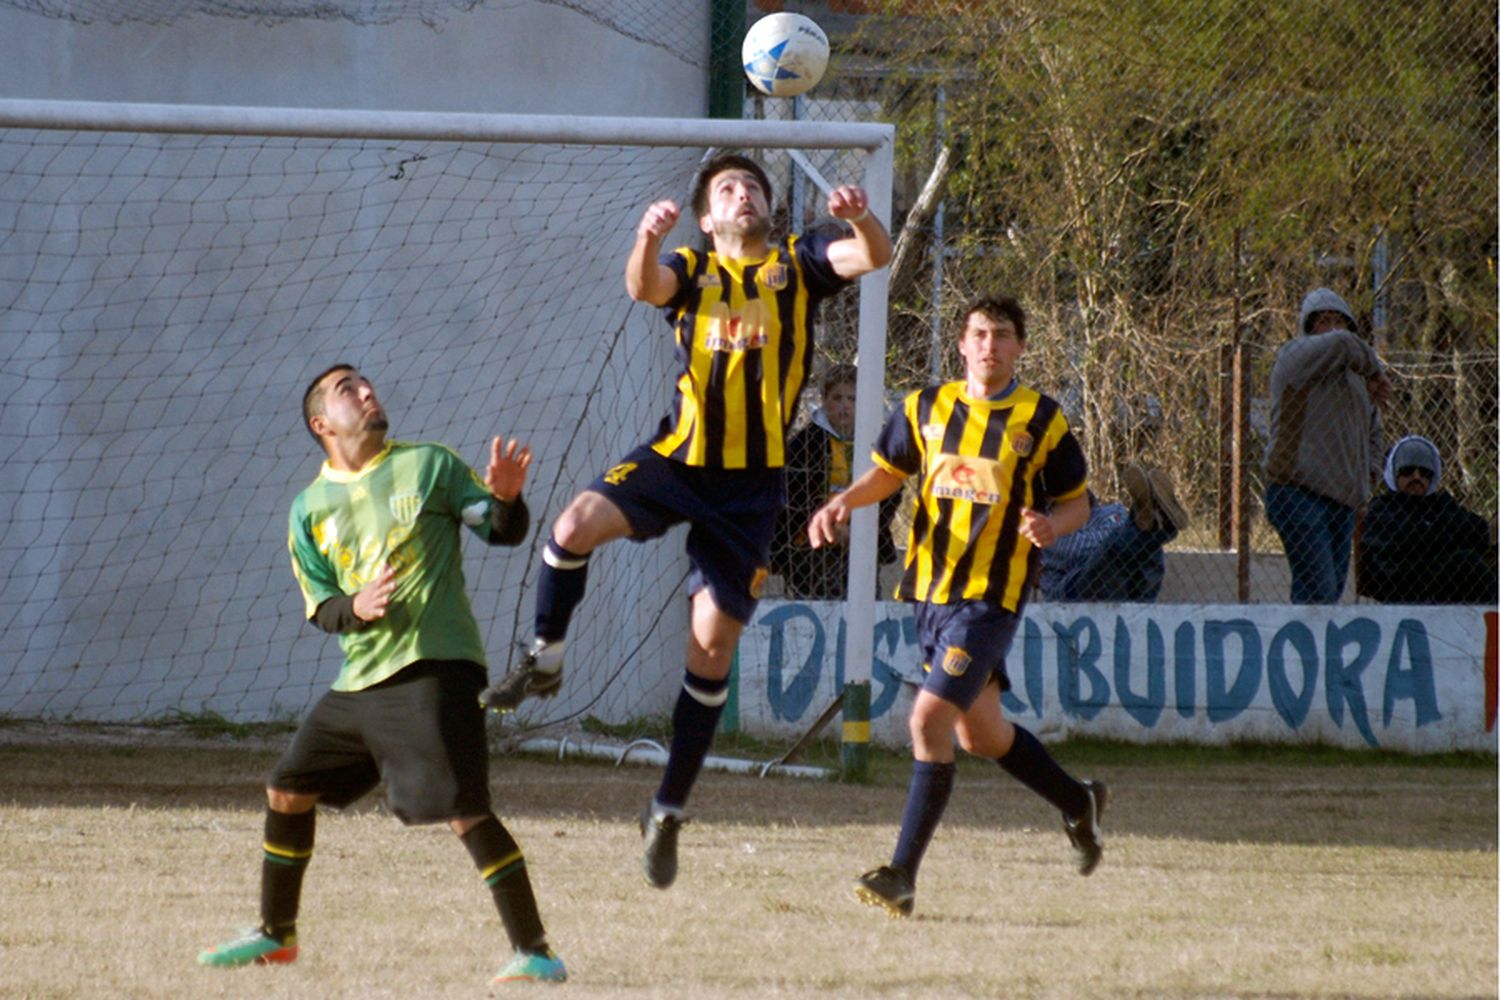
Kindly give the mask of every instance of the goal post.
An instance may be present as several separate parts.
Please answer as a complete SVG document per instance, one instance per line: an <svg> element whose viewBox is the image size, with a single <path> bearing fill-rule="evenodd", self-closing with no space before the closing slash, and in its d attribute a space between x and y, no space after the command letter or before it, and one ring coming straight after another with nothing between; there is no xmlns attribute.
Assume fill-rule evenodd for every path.
<svg viewBox="0 0 1500 1000"><path fill-rule="evenodd" d="M518 550L464 544L465 572L495 673L529 631L536 569L549 524L577 489L648 434L670 402L672 340L657 311L629 302L620 274L642 209L653 199L683 199L706 149L734 147L774 160L815 151L829 180L863 184L877 216L890 220L894 129L886 124L587 117L0 100L0 463L0 504L0 717L135 721L206 712L243 722L301 714L337 670L332 640L306 625L286 560L286 515L293 495L315 476L321 456L300 425L299 394L311 374L338 360L367 368L391 411L394 438L442 441L479 466L490 435L519 436L538 452L527 493L533 536ZM559 699L526 708L537 727L665 715L680 679L686 621L681 544L672 536L651 545L615 544L597 560L570 644L569 681ZM856 343L860 364L854 450L863 471L881 418L888 281L884 269L860 279L855 331L821 330ZM847 679L868 684L874 619L872 587L849 587ZM876 571L874 511L859 511L852 529L850 576L869 581ZM672 235L673 244L694 239L691 223Z"/></svg>

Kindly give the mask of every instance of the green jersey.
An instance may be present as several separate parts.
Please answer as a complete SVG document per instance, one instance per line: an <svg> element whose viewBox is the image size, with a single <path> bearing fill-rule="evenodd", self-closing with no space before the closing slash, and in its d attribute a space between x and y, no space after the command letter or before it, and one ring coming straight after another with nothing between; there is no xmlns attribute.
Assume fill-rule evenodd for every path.
<svg viewBox="0 0 1500 1000"><path fill-rule="evenodd" d="M304 598L309 620L327 599L357 593L388 564L395 572L395 587L386 615L365 627L339 635L345 659L333 690L356 692L386 679L421 659L464 660L486 665L482 641L466 592L459 542L461 522L487 540L493 495L460 456L442 445L391 442L359 472L342 472L324 464L317 479L297 496L290 512L289 545L293 569Z"/></svg>

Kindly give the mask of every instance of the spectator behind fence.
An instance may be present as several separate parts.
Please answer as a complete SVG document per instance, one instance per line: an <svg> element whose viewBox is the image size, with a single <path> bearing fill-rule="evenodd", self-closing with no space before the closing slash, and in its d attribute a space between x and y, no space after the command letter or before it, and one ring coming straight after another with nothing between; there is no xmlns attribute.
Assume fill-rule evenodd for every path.
<svg viewBox="0 0 1500 1000"><path fill-rule="evenodd" d="M1357 324L1347 303L1327 287L1309 291L1301 305L1298 335L1279 348L1271 376L1272 407L1269 445L1265 456L1267 517L1282 540L1291 575L1290 600L1295 604L1337 603L1346 583L1356 509L1369 499L1384 450L1378 407L1389 399L1391 382L1373 348L1353 332Z"/></svg>
<svg viewBox="0 0 1500 1000"><path fill-rule="evenodd" d="M1449 492L1440 488L1442 465L1438 448L1426 437L1413 435L1400 439L1386 458L1383 478L1388 489L1372 499L1364 520L1356 587L1360 594L1383 602L1411 604L1494 604L1496 599L1496 551L1490 527L1481 516L1463 508Z"/></svg>
<svg viewBox="0 0 1500 1000"><path fill-rule="evenodd" d="M809 546L805 527L814 512L832 496L850 485L851 477L857 370L853 364L832 365L823 376L821 405L813 411L808 423L790 439L787 452L787 505L777 529L771 568L783 577L788 596L806 600L841 600L846 596L849 551L847 527L843 525L839 543L814 549ZM880 566L894 562L898 556L889 527L900 505L900 496L893 496L880 503L878 514L877 559Z"/></svg>
<svg viewBox="0 0 1500 1000"><path fill-rule="evenodd" d="M1083 527L1041 551L1040 596L1045 601L1111 601L1152 602L1157 599L1165 574L1165 548L1190 521L1187 513L1175 496L1170 478L1162 470L1131 464L1121 468L1121 482L1130 501L1129 507L1119 503L1102 503L1090 492L1090 517Z"/></svg>

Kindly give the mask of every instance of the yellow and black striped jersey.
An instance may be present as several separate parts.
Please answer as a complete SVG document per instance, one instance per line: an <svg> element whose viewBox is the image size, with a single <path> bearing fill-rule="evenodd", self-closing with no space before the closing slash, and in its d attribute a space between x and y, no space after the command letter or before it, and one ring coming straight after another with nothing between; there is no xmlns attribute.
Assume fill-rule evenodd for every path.
<svg viewBox="0 0 1500 1000"><path fill-rule="evenodd" d="M785 463L786 434L811 365L817 305L850 283L833 272L826 249L839 236L820 233L791 238L759 259L735 259L684 248L662 256L661 263L677 273L680 291L663 309L676 334L676 356L682 368L671 413L664 420L651 446L657 453L692 466L729 469L781 468Z"/></svg>
<svg viewBox="0 0 1500 1000"><path fill-rule="evenodd" d="M1018 385L997 399L973 399L965 391L965 382L952 382L913 392L888 420L877 441L873 457L878 465L898 477L921 474L920 487L908 540L905 572L896 590L897 599L942 604L981 599L1018 613L1037 550L1018 532L1023 508L1045 510L1048 504L1082 495L1087 489L1085 457L1056 400Z"/></svg>

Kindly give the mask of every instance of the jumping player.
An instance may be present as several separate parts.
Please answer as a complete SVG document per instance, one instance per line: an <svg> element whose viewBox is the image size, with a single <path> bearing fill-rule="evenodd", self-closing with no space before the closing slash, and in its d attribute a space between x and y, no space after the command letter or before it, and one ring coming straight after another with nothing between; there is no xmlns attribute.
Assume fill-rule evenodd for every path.
<svg viewBox="0 0 1500 1000"><path fill-rule="evenodd" d="M346 807L384 781L391 811L406 824L447 822L467 848L494 900L515 953L493 981L563 981L566 967L549 947L521 849L491 810L484 714L476 699L485 682L485 651L465 590L459 548L461 525L493 545L517 545L527 537L530 515L521 493L531 459L530 449L495 437L483 480L455 453L440 445L387 441L388 419L370 383L351 365L336 365L313 379L304 396L303 421L328 455L317 479L297 496L291 509L289 547L310 622L339 637L345 658L339 676L302 723L267 783L260 926L197 957L206 966L290 963L298 957L296 922L304 873L313 852L316 804Z"/></svg>
<svg viewBox="0 0 1500 1000"><path fill-rule="evenodd" d="M704 761L727 695L731 655L760 595L778 514L785 504L784 471L786 434L812 361L815 315L820 302L890 260L891 244L884 226L870 214L864 189L838 186L828 197L827 211L852 229L848 235L808 234L771 244L771 186L761 166L746 157L724 153L706 162L695 181L691 209L713 246L709 253L683 248L662 255L661 242L679 219L679 206L668 200L647 207L626 265L626 288L633 299L661 307L675 332L680 369L674 406L656 434L574 497L552 527L538 583L534 637L520 663L486 694L490 707L509 712L528 696L550 697L560 687L566 631L584 592L590 556L599 546L623 537L645 542L686 521L691 605L686 674L675 708L669 757L659 789L639 819L644 842L643 870L650 885L665 889L676 879L677 840L687 798Z"/></svg>
<svg viewBox="0 0 1500 1000"><path fill-rule="evenodd" d="M957 345L966 367L965 379L913 392L890 417L876 443L873 467L818 510L807 525L812 546L834 544L851 511L894 495L907 475L921 476L898 599L917 602L916 621L927 675L909 718L915 763L892 863L867 872L855 883L858 898L895 916L911 915L918 867L947 805L955 777L954 734L966 752L996 760L1004 770L1060 809L1083 876L1092 873L1103 855L1098 822L1107 798L1103 782L1078 782L1062 769L1033 734L1003 717L1000 694L1010 686L1005 659L1020 619L1024 590L1035 568L1038 551L1084 524L1089 514L1085 459L1056 401L1016 383L1013 371L1026 343L1025 315L1014 298L983 298L967 307Z"/></svg>

